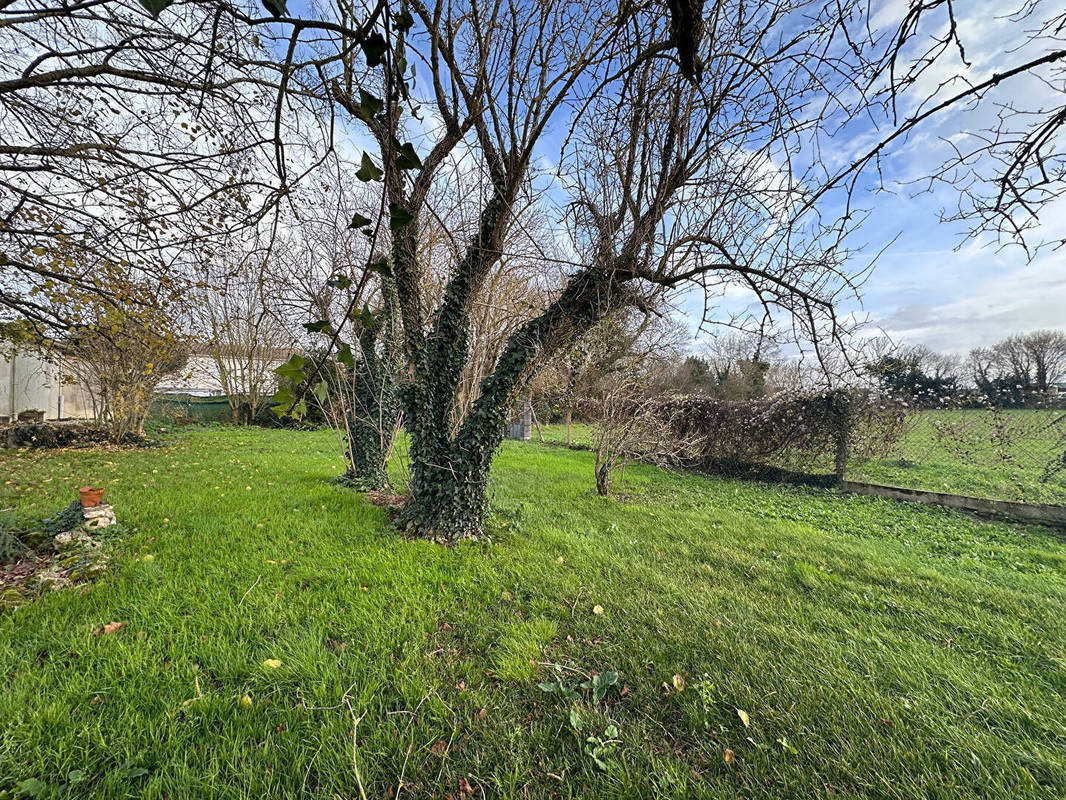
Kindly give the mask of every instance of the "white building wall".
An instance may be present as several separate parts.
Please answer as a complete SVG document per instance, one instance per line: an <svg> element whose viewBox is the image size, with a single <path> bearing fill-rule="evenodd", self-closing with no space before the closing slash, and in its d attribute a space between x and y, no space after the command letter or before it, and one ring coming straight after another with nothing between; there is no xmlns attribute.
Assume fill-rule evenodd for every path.
<svg viewBox="0 0 1066 800"><path fill-rule="evenodd" d="M43 411L46 419L72 418L79 419L91 418L93 414L91 400L81 387L63 383L59 367L31 353L18 352L13 354L9 352L0 357L0 419L15 420L20 413L30 411Z"/></svg>
<svg viewBox="0 0 1066 800"><path fill-rule="evenodd" d="M68 369L65 373L61 364L53 363L27 352L12 353L0 351L0 422L14 421L19 413L27 411L43 411L46 420L67 419L87 420L95 418L95 409L91 395L85 387L71 380ZM164 381L158 388L159 393L185 393L200 396L215 396L224 394L215 361L208 355L193 355L182 372ZM270 370L283 363L285 359L280 356L266 360L268 385L263 388L265 394L272 393L276 387L276 378Z"/></svg>

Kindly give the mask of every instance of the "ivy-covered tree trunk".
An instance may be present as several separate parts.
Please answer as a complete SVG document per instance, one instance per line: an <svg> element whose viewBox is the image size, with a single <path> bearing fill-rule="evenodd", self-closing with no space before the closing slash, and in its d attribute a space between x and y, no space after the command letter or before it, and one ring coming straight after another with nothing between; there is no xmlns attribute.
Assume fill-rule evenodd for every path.
<svg viewBox="0 0 1066 800"><path fill-rule="evenodd" d="M341 479L345 484L368 490L388 489L389 485L387 466L401 409L396 390L396 380L403 354L395 284L391 278L382 277L383 306L380 313L365 325L359 339L359 353L352 365L352 402L346 413L347 470Z"/></svg>
<svg viewBox="0 0 1066 800"><path fill-rule="evenodd" d="M606 271L587 270L572 278L559 299L540 315L511 335L492 374L480 383L480 395L454 435L449 435L452 398L466 351L466 316L459 314L452 321L447 320L448 301L444 303L434 334L426 343L427 360L415 369L415 380L405 386L405 410L411 450L411 493L400 522L409 534L449 542L482 535L491 463L502 441L510 406L527 384L542 357L558 349L592 327L621 299L622 289Z"/></svg>

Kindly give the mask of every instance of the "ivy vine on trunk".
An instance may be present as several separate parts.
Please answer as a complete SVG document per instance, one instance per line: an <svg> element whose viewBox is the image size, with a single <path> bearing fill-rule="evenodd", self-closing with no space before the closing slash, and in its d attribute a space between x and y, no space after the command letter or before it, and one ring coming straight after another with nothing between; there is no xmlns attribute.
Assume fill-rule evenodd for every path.
<svg viewBox="0 0 1066 800"><path fill-rule="evenodd" d="M349 350L342 350L340 360L349 367L352 384L351 400L344 412L347 470L341 477L341 483L366 490L386 490L390 485L387 469L395 434L401 415L400 403L397 394L396 379L402 363L403 353L395 283L390 277L383 277L381 283L382 307L378 314L367 320L358 340L358 353L353 356Z"/></svg>

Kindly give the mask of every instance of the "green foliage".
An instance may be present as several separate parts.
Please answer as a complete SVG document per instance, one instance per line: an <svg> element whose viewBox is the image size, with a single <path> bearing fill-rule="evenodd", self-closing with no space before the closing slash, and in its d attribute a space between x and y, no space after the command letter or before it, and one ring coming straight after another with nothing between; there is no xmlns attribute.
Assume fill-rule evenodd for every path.
<svg viewBox="0 0 1066 800"><path fill-rule="evenodd" d="M298 354L294 354L283 364L274 370L275 373L293 383L299 383L306 378L303 368L307 363L307 359Z"/></svg>
<svg viewBox="0 0 1066 800"><path fill-rule="evenodd" d="M154 19L158 19L159 15L168 7L173 3L173 0L139 0L141 4L151 15Z"/></svg>
<svg viewBox="0 0 1066 800"><path fill-rule="evenodd" d="M385 39L380 32L373 32L362 41L362 46L367 66L372 67L381 65L385 63L386 52L388 47Z"/></svg>
<svg viewBox="0 0 1066 800"><path fill-rule="evenodd" d="M398 231L407 225L412 221L413 216L408 210L397 204L394 203L389 205L390 221L390 227L394 232Z"/></svg>
<svg viewBox="0 0 1066 800"><path fill-rule="evenodd" d="M411 143L407 142L398 147L395 164L398 169L407 170L420 169L422 164Z"/></svg>
<svg viewBox="0 0 1066 800"><path fill-rule="evenodd" d="M617 685L619 676L617 672L609 671L594 674L586 680L572 685L567 682L560 665L556 664L555 668L557 676L555 681L538 683L538 687L544 692L551 694L557 694L564 697L574 699L581 697L577 689L590 691L593 703L600 703L606 695L609 687Z"/></svg>
<svg viewBox="0 0 1066 800"><path fill-rule="evenodd" d="M352 768L352 722L344 697L359 716L358 759L368 797L382 797L400 781L456 795L460 776L474 784L473 797L545 797L568 786L588 798L743 796L752 800L807 800L834 786L838 796L864 796L875 786L906 787L907 796L1041 800L1066 794L1061 663L1066 663L1066 544L1040 528L983 523L949 511L836 493L673 474L635 464L626 503L605 502L588 492L590 453L505 441L490 486L493 507L522 508L522 533L444 548L391 533L384 511L324 480L340 470L332 433L220 427L183 433L157 449L0 452L0 505L28 519L52 513L87 479L104 486L130 532L115 549L116 570L87 591L50 594L0 618L0 730L0 790L34 777L54 791L74 769L86 776L71 795L84 798L226 795L228 785L263 800L360 796ZM576 692L579 735L569 733L574 700L545 694L535 684L556 678L550 667L518 682L497 677L503 636L529 622L555 625L536 660L560 664ZM598 704L574 683L587 680L588 665L608 666L620 676ZM701 676L681 692L662 690L676 674ZM147 775L125 779L118 772L133 754ZM92 631L113 620L126 625L113 635L94 637ZM699 682L715 686L704 709ZM451 742L445 757L433 756L433 744Z"/></svg>
<svg viewBox="0 0 1066 800"><path fill-rule="evenodd" d="M355 363L354 356L352 352L350 344L343 342L338 349L337 362L351 369L354 369Z"/></svg>
<svg viewBox="0 0 1066 800"><path fill-rule="evenodd" d="M367 226L371 223L371 219L359 213L355 213L349 225L349 229L356 229ZM340 288L346 288L345 286Z"/></svg>
<svg viewBox="0 0 1066 800"><path fill-rule="evenodd" d="M382 111L384 104L382 100L360 88L359 93L360 102L358 108L358 116L365 121L369 122L378 114ZM361 227L361 225L357 225L353 223L353 227Z"/></svg>
<svg viewBox="0 0 1066 800"><path fill-rule="evenodd" d="M22 542L14 533L8 531L0 530L0 564L9 564L24 558L32 552L29 547Z"/></svg>
<svg viewBox="0 0 1066 800"><path fill-rule="evenodd" d="M383 175L382 171L373 161L369 154L364 152L362 156L359 170L356 173L356 177L362 182L380 181Z"/></svg>

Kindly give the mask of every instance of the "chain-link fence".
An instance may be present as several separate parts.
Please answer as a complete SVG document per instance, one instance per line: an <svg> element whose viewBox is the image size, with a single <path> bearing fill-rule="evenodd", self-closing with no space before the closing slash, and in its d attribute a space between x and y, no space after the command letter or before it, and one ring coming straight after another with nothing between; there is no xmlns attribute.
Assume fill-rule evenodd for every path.
<svg viewBox="0 0 1066 800"><path fill-rule="evenodd" d="M1066 396L1061 395L1039 402L1021 397L1028 408L1007 408L970 395L957 400L936 399L936 408L924 408L913 396L899 397L865 390L846 390L828 393L792 393L751 401L724 401L706 397L663 398L661 435L677 440L678 465L703 471L829 485L842 478L854 482L980 498L1066 507ZM536 438L595 450L602 426L581 421L568 436L564 425L538 426Z"/></svg>
<svg viewBox="0 0 1066 800"><path fill-rule="evenodd" d="M978 408L965 408L913 410L906 415L900 435L885 453L860 463L850 463L847 472L848 479L902 487L1022 502L1066 505L1066 408Z"/></svg>

